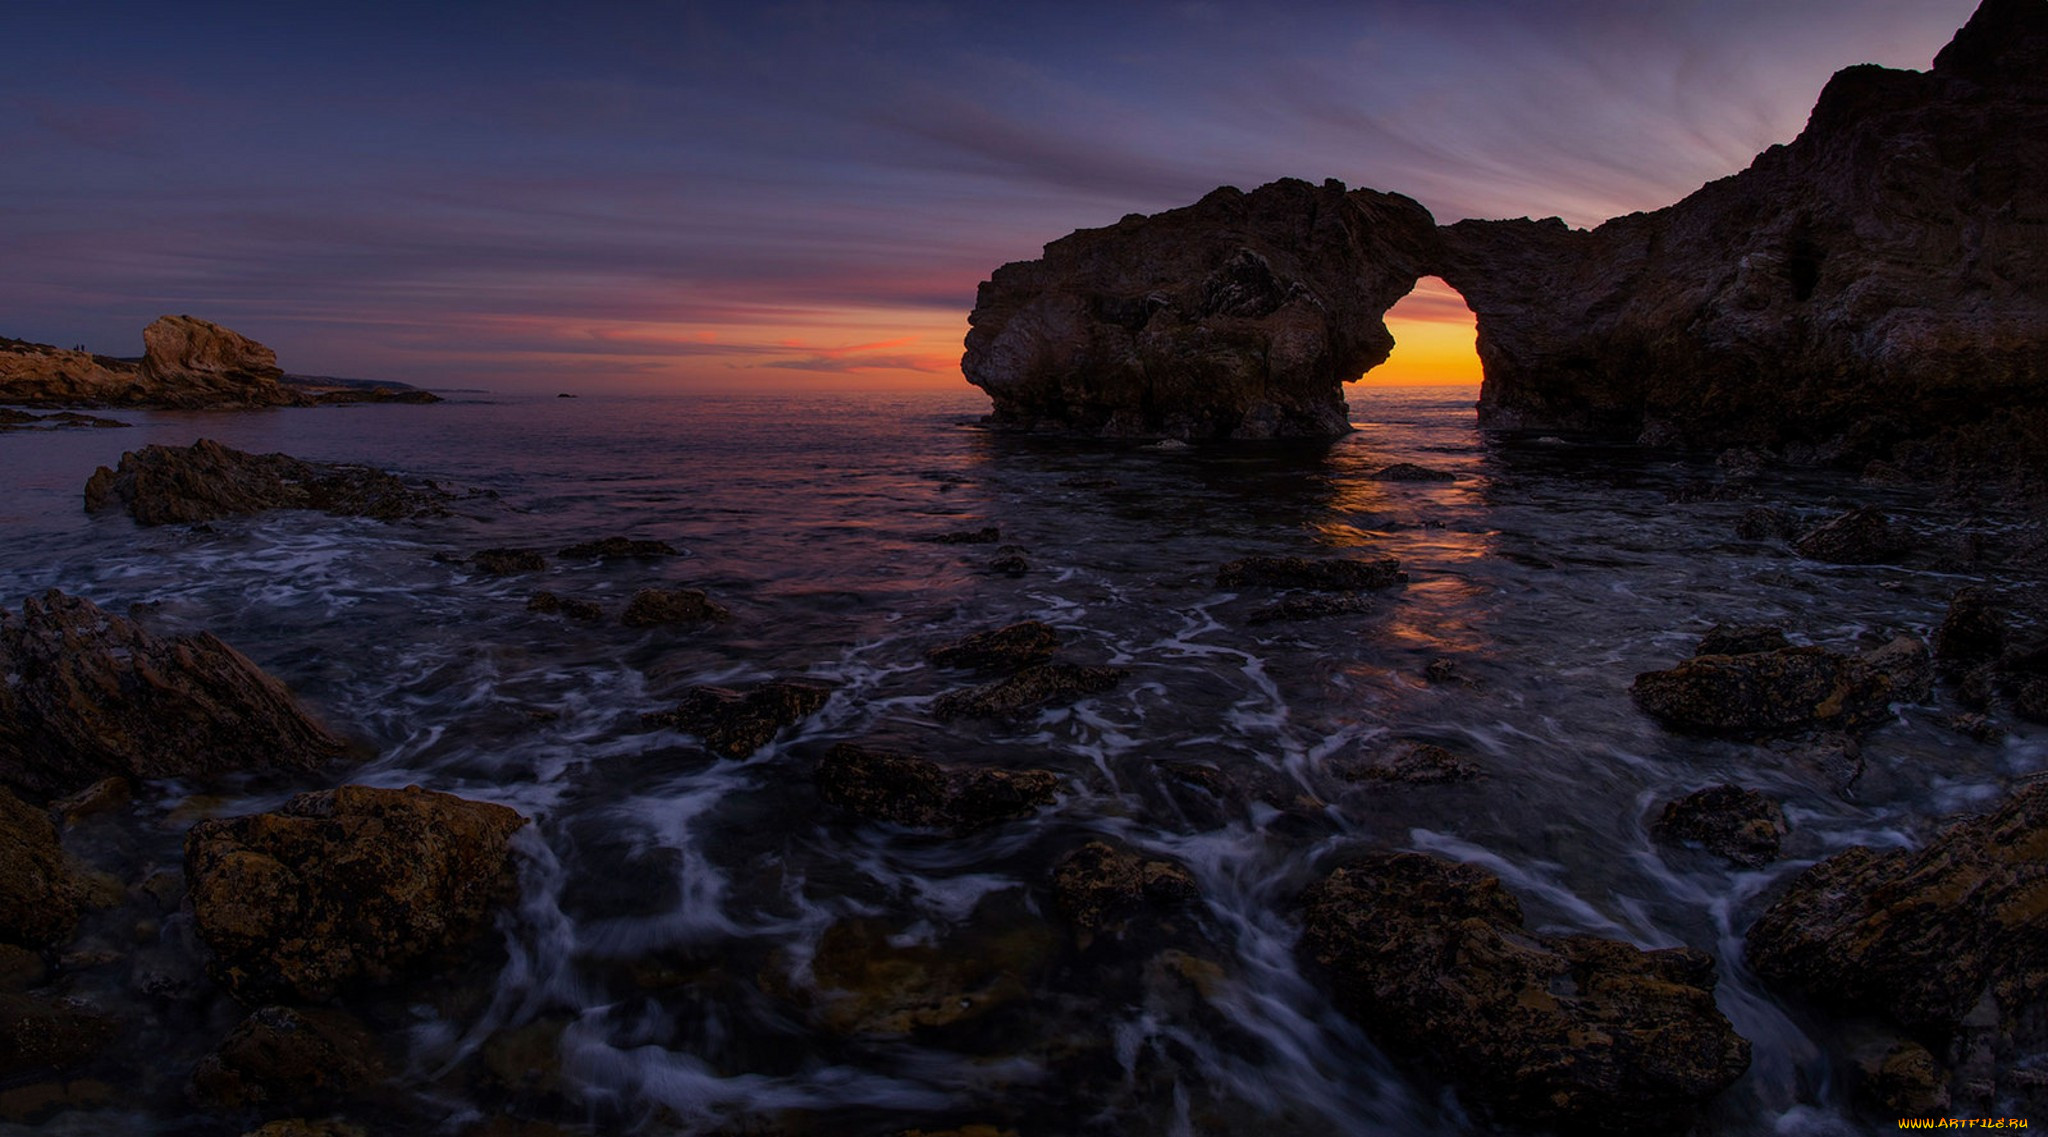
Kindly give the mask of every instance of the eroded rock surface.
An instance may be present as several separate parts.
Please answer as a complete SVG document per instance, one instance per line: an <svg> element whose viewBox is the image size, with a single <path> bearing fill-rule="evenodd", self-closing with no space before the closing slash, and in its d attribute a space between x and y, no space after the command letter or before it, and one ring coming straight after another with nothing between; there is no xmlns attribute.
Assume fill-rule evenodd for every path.
<svg viewBox="0 0 2048 1137"><path fill-rule="evenodd" d="M152 445L123 454L116 470L100 466L86 483L84 498L90 512L122 507L143 525L195 522L278 509L313 509L340 516L364 516L386 521L444 515L448 494L429 483L409 483L384 471L362 466L308 462L282 454L257 455L234 450L207 438L186 447Z"/></svg>
<svg viewBox="0 0 2048 1137"><path fill-rule="evenodd" d="M194 317L166 315L144 329L144 357L138 362L14 340L0 340L0 402L42 406L109 406L178 409L215 409L299 405L313 400L281 383L283 372L277 367L275 353L265 346L218 325Z"/></svg>
<svg viewBox="0 0 2048 1137"><path fill-rule="evenodd" d="M82 897L47 813L25 803L4 787L0 787L0 943L39 947L57 944L69 938L79 919Z"/></svg>
<svg viewBox="0 0 2048 1137"><path fill-rule="evenodd" d="M831 687L820 683L792 680L771 680L744 692L713 686L698 686L689 690L674 710L643 715L643 721L650 725L666 726L699 736L707 748L731 758L743 758L768 745L779 731L817 712L830 697Z"/></svg>
<svg viewBox="0 0 2048 1137"><path fill-rule="evenodd" d="M1665 804L1651 828L1658 840L1673 844L1696 844L1744 867L1758 867L1776 859L1788 828L1781 806L1760 792L1731 785L1718 785L1702 789Z"/></svg>
<svg viewBox="0 0 2048 1137"><path fill-rule="evenodd" d="M1630 691L1638 706L1672 728L1691 732L1767 737L1813 730L1860 730L1888 720L1892 703L1925 697L1932 675L1925 645L1909 637L1899 637L1887 645L1853 656L1816 647L1791 647L1745 654L1696 656L1668 670L1638 674Z"/></svg>
<svg viewBox="0 0 2048 1137"><path fill-rule="evenodd" d="M213 775L235 770L276 768L311 770L343 753L343 743L302 712L282 685L210 633L163 638L84 599L53 591L25 601L20 612L0 612L0 674L13 678L0 686L0 781L37 800L82 789L111 774L143 779Z"/></svg>
<svg viewBox="0 0 2048 1137"><path fill-rule="evenodd" d="M1054 800L1059 778L1052 771L1033 769L1020 770L948 764L898 752L844 743L834 746L818 763L815 781L824 800L861 816L912 828L964 834L1027 815Z"/></svg>
<svg viewBox="0 0 2048 1137"><path fill-rule="evenodd" d="M1053 895L1069 921L1084 935L1114 928L1120 922L1148 909L1169 908L1195 899L1199 894L1195 879L1184 866L1164 858L1147 857L1131 849L1094 839L1067 854L1053 870Z"/></svg>
<svg viewBox="0 0 2048 1137"><path fill-rule="evenodd" d="M942 721L968 717L1011 718L1053 704L1073 701L1111 690L1129 676L1128 669L1063 663L1044 663L1027 666L1006 677L980 686L944 693L932 702L931 713Z"/></svg>
<svg viewBox="0 0 2048 1137"><path fill-rule="evenodd" d="M214 978L242 999L287 996L316 1003L357 982L381 983L463 947L489 928L490 914L514 886L508 840L527 820L509 808L410 787L404 790L345 786L297 796L274 812L197 823L185 837L185 867L196 930L214 954Z"/></svg>
<svg viewBox="0 0 2048 1137"><path fill-rule="evenodd" d="M1493 876L1475 867L1411 853L1373 855L1335 870L1305 894L1300 951L1329 979L1339 1007L1395 1052L1420 1056L1457 1082L1465 1094L1520 1124L1553 1124L1620 1133L1680 1131L1693 1109L1736 1079L1748 1066L1749 1048L1714 1005L1714 960L1690 948L1644 951L1626 943L1581 935L1550 937L1526 930L1518 903Z"/></svg>
<svg viewBox="0 0 2048 1137"><path fill-rule="evenodd" d="M1028 620L987 631L973 634L956 641L930 649L925 654L926 659L937 666L992 672L1007 672L1047 661L1060 645L1059 635L1051 626L1035 620Z"/></svg>

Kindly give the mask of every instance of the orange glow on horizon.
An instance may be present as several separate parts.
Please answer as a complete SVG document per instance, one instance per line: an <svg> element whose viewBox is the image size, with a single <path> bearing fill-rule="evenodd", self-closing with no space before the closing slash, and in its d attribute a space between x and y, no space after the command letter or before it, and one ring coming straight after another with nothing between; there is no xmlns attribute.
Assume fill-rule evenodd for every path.
<svg viewBox="0 0 2048 1137"><path fill-rule="evenodd" d="M1437 277L1423 277L1414 289L1386 314L1385 323L1397 343L1388 361L1366 373L1356 386L1437 385L1478 385L1482 376L1475 346L1476 328L1474 317L1461 296Z"/></svg>

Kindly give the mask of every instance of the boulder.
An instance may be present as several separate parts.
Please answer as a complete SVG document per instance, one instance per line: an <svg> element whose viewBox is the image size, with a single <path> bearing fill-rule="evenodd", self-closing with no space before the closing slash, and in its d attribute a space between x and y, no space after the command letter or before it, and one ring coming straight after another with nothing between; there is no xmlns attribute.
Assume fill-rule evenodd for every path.
<svg viewBox="0 0 2048 1137"><path fill-rule="evenodd" d="M1110 228L1080 231L1047 245L1040 260L1004 265L980 286L961 367L968 380L990 394L996 425L1124 438L1333 438L1351 430L1342 387L1386 359L1394 343L1380 318L1436 260L1437 230L1427 210L1403 196L1286 179L1248 192L1222 187L1190 206L1147 217L1133 214Z"/></svg>
<svg viewBox="0 0 2048 1137"><path fill-rule="evenodd" d="M705 592L696 589L651 587L635 591L621 616L621 624L630 627L649 627L720 622L730 618L730 611L710 600Z"/></svg>
<svg viewBox="0 0 2048 1137"><path fill-rule="evenodd" d="M328 1100L378 1084L391 1074L370 1032L355 1017L336 1009L267 1006L252 1013L235 1026L218 1047L199 1062L191 1078L192 1096L201 1103L218 1108Z"/></svg>
<svg viewBox="0 0 2048 1137"><path fill-rule="evenodd" d="M1697 844L1735 864L1755 869L1776 859L1788 828L1781 806L1760 792L1724 784L1698 790L1665 804L1650 830L1658 840L1673 844Z"/></svg>
<svg viewBox="0 0 2048 1137"><path fill-rule="evenodd" d="M1797 538L1793 546L1800 555L1816 560L1841 564L1869 564L1894 562L1912 549L1912 538L1882 512L1872 507L1858 507L1831 519Z"/></svg>
<svg viewBox="0 0 2048 1137"><path fill-rule="evenodd" d="M283 686L229 646L208 633L163 638L88 601L53 590L23 603L20 613L0 612L0 674L11 678L0 686L0 781L37 800L79 790L113 774L138 779L205 776L250 769L312 770L342 754L345 745L300 710Z"/></svg>
<svg viewBox="0 0 2048 1137"><path fill-rule="evenodd" d="M1100 666L1086 666L1064 663L1044 663L1028 666L1005 678L971 688L944 693L932 701L931 714L942 721L968 717L999 718L1015 717L1054 703L1070 702L1112 689L1130 675L1128 669Z"/></svg>
<svg viewBox="0 0 2048 1137"><path fill-rule="evenodd" d="M1034 619L974 634L954 642L932 648L925 653L925 658L936 666L990 672L1010 672L1047 661L1060 645L1059 634L1050 626Z"/></svg>
<svg viewBox="0 0 2048 1137"><path fill-rule="evenodd" d="M37 947L60 945L69 939L76 926L85 897L58 842L57 831L45 811L29 806L4 787L0 787L0 943Z"/></svg>
<svg viewBox="0 0 2048 1137"><path fill-rule="evenodd" d="M100 466L85 484L84 501L89 513L122 507L141 525L196 522L279 509L312 509L340 516L363 516L388 521L447 515L443 503L450 495L429 483L413 485L393 475L365 466L312 463L281 454L256 455L233 450L207 438L186 447L152 445L123 454L116 470Z"/></svg>
<svg viewBox="0 0 2048 1137"><path fill-rule="evenodd" d="M1147 857L1135 851L1100 840L1091 840L1066 855L1055 867L1052 881L1054 898L1067 919L1084 935L1113 930L1135 914L1182 905L1197 898L1200 892L1193 877L1185 867L1169 859Z"/></svg>
<svg viewBox="0 0 2048 1137"><path fill-rule="evenodd" d="M1890 719L1890 704L1925 697L1931 675L1925 646L1903 635L1885 646L1854 656L1814 647L1793 647L1741 655L1699 655L1670 669L1637 674L1630 693L1639 707L1671 728L1698 733L1769 737L1811 730L1863 730Z"/></svg>
<svg viewBox="0 0 2048 1137"><path fill-rule="evenodd" d="M562 548L558 555L566 559L586 560L645 559L680 555L680 550L667 542L653 539L636 539L614 536L597 540L573 544Z"/></svg>
<svg viewBox="0 0 2048 1137"><path fill-rule="evenodd" d="M1582 935L1544 936L1526 930L1518 904L1495 877L1479 868L1412 853L1374 855L1336 869L1303 897L1303 935L1297 949L1328 981L1339 1007L1394 1053L1413 1055L1450 1077L1470 1100L1486 1104L1512 1124L1624 1133L1682 1130L1696 1107L1735 1080L1748 1066L1749 1048L1714 1004L1714 960L1688 947L1646 951L1622 942Z"/></svg>
<svg viewBox="0 0 2048 1137"><path fill-rule="evenodd" d="M1392 556L1367 560L1340 557L1259 556L1243 557L1226 563L1219 569L1216 582L1218 588L1234 589L1250 587L1298 588L1325 591L1353 591L1385 588L1407 581L1407 575L1399 571L1399 561Z"/></svg>
<svg viewBox="0 0 2048 1137"><path fill-rule="evenodd" d="M229 991L246 1000L278 996L316 1003L353 984L385 982L463 949L488 929L492 911L513 891L514 875L508 840L527 820L509 808L410 787L403 790L347 786L297 796L276 811L197 823L185 837L185 869L196 930L213 953L212 973Z"/></svg>
<svg viewBox="0 0 2048 1137"><path fill-rule="evenodd" d="M790 680L772 680L743 693L723 687L701 686L691 688L674 710L643 715L646 725L669 727L699 736L710 750L730 758L743 759L769 744L780 730L798 722L819 710L830 697L831 687L819 683Z"/></svg>
<svg viewBox="0 0 2048 1137"><path fill-rule="evenodd" d="M141 381L195 407L240 403L255 405L290 405L301 400L281 384L283 373L271 348L211 322L184 315L166 316L154 320L143 332L145 353L138 370Z"/></svg>
<svg viewBox="0 0 2048 1137"><path fill-rule="evenodd" d="M831 804L864 817L905 827L962 835L1027 815L1054 800L1060 779L1051 771L1036 769L1012 770L978 766L952 765L893 751L842 743L834 746L818 763L815 776L820 795Z"/></svg>

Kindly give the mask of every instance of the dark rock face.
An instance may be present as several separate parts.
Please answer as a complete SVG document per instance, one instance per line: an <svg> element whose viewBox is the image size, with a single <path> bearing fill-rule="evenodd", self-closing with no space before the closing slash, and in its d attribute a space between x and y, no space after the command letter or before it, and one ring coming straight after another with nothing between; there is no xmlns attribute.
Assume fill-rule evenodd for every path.
<svg viewBox="0 0 2048 1137"><path fill-rule="evenodd" d="M1910 536L1880 511L1870 507L1860 507L1833 518L1798 538L1794 543L1795 550L1809 559L1842 564L1869 564L1886 563L1901 558L1910 548Z"/></svg>
<svg viewBox="0 0 2048 1137"><path fill-rule="evenodd" d="M701 686L690 689L672 711L645 715L642 720L651 725L667 726L698 735L709 749L731 758L745 758L770 743L779 731L818 711L830 697L831 689L821 684L775 679L744 693L721 687Z"/></svg>
<svg viewBox="0 0 2048 1137"><path fill-rule="evenodd" d="M1703 953L1682 948L1646 952L1624 943L1587 936L1547 937L1526 931L1518 903L1492 875L1472 866L1406 853L1377 855L1335 870L1304 895L1303 936L1298 950L1327 975L1339 1007L1390 1048L1420 1056L1455 1080L1466 1094L1516 1123L1581 1127L1607 1132L1681 1131L1690 1111L1737 1078L1748 1066L1749 1049L1714 1005L1714 961Z"/></svg>
<svg viewBox="0 0 2048 1137"><path fill-rule="evenodd" d="M1217 438L1336 437L1350 430L1341 386L1386 359L1394 344L1380 317L1426 273L1436 254L1437 230L1427 211L1406 197L1284 179L1251 191L1220 188L1193 205L1147 217L1133 215L1106 229L1080 231L1046 246L1042 259L1005 265L980 287L961 366L967 379L990 394L997 424L1116 437Z"/></svg>
<svg viewBox="0 0 2048 1137"><path fill-rule="evenodd" d="M968 636L960 640L931 649L925 653L925 658L936 666L1000 673L1012 671L1047 661L1060 645L1059 635L1051 626L1035 620L1028 620Z"/></svg>
<svg viewBox="0 0 2048 1137"><path fill-rule="evenodd" d="M79 917L82 897L57 838L56 830L45 811L29 806L4 787L0 787L0 942L37 947L58 944L70 938Z"/></svg>
<svg viewBox="0 0 2048 1137"><path fill-rule="evenodd" d="M1117 922L1147 908L1177 906L1198 896L1197 883L1185 867L1170 860L1146 857L1132 850L1098 840L1084 844L1062 859L1054 870L1053 893L1064 915L1084 934L1113 928Z"/></svg>
<svg viewBox="0 0 2048 1137"><path fill-rule="evenodd" d="M646 627L723 621L731 617L728 610L709 599L706 593L693 589L645 588L635 592L621 616L621 623L629 627Z"/></svg>
<svg viewBox="0 0 2048 1137"><path fill-rule="evenodd" d="M1059 780L1050 770L1013 770L943 764L916 756L844 743L835 746L817 765L816 779L820 795L828 802L862 816L907 827L963 834L1027 815L1053 800Z"/></svg>
<svg viewBox="0 0 2048 1137"><path fill-rule="evenodd" d="M1111 690L1130 674L1123 668L1055 663L1029 665L1008 677L968 689L946 693L935 699L930 710L936 719L947 720L969 717L994 718L1014 717L1056 702L1068 702Z"/></svg>
<svg viewBox="0 0 2048 1137"><path fill-rule="evenodd" d="M272 1006L257 1010L236 1026L213 1053L202 1059L192 1075L193 1097L207 1105L229 1107L331 1098L375 1084L390 1075L374 1040L364 1026L346 1013L331 1009Z"/></svg>
<svg viewBox="0 0 2048 1137"><path fill-rule="evenodd" d="M1407 581L1406 574L1399 572L1399 560L1391 557L1363 560L1344 558L1316 558L1285 556L1250 556L1226 563L1218 570L1217 583L1218 588L1239 588L1254 586L1332 591L1354 591L1384 588Z"/></svg>
<svg viewBox="0 0 2048 1137"><path fill-rule="evenodd" d="M1815 730L1865 729L1888 719L1891 703L1925 696L1931 676L1925 646L1907 636L1854 657L1815 647L1794 647L1750 654L1697 656L1668 670L1638 674L1630 691L1638 706L1672 728L1694 732L1765 737Z"/></svg>
<svg viewBox="0 0 2048 1137"><path fill-rule="evenodd" d="M1807 869L1747 932L1746 955L1760 976L1822 1002L1864 1013L1875 1011L1938 1045L1952 1039L1989 1006L1998 1032L2029 1047L2048 1040L2044 1002L2048 997L2048 893L2042 866L2048 863L2048 785L2035 785L2018 793L1994 813L1954 824L1918 850L1853 848Z"/></svg>
<svg viewBox="0 0 2048 1137"><path fill-rule="evenodd" d="M1413 463L1396 463L1380 468L1367 476L1373 480L1385 481L1430 483L1439 482L1456 482L1459 476L1447 471L1436 470Z"/></svg>
<svg viewBox="0 0 2048 1137"><path fill-rule="evenodd" d="M1788 827L1780 804L1759 792L1729 785L1718 785L1699 790L1666 804L1651 828L1655 838L1671 844L1696 843L1740 866L1758 867L1776 859Z"/></svg>
<svg viewBox="0 0 2048 1137"><path fill-rule="evenodd" d="M245 769L281 768L311 770L343 753L343 744L304 714L281 684L211 634L162 638L85 600L54 591L24 602L20 613L0 612L0 674L20 678L0 686L0 780L32 798L42 799L78 790L112 774L142 779L207 775Z"/></svg>
<svg viewBox="0 0 2048 1137"><path fill-rule="evenodd" d="M1978 587L1966 587L1956 593L1936 633L1934 644L1934 656L1945 670L1962 670L1999 658L2005 650L2007 638L2004 618L1985 589Z"/></svg>
<svg viewBox="0 0 2048 1137"><path fill-rule="evenodd" d="M314 509L341 516L364 516L386 521L445 515L446 493L430 484L415 486L383 471L357 466L309 463L283 454L251 455L203 438L189 447L150 446L123 454L117 469L98 468L88 481L84 493L86 509L96 513L119 505L143 525L195 522L278 509Z"/></svg>
<svg viewBox="0 0 2048 1137"><path fill-rule="evenodd" d="M410 787L402 790L347 786L297 796L275 812L198 823L185 837L185 870L196 929L215 956L211 969L217 981L245 1000L283 994L298 1000L321 1002L349 984L387 982L403 972L461 948L488 929L491 910L512 890L513 871L507 842L527 820L509 808Z"/></svg>
<svg viewBox="0 0 2048 1137"><path fill-rule="evenodd" d="M941 544L997 544L1001 538L1000 527L989 526L973 529L951 531L926 538L929 542Z"/></svg>

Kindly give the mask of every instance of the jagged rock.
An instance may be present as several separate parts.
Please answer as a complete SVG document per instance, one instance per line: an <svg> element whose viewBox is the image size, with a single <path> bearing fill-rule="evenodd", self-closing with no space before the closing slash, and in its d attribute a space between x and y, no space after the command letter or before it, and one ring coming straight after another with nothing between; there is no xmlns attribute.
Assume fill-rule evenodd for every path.
<svg viewBox="0 0 2048 1137"><path fill-rule="evenodd" d="M1185 867L1171 860L1148 857L1102 840L1092 840L1067 855L1054 867L1053 896L1069 920L1085 935L1111 929L1135 913L1151 908L1167 908L1185 903L1198 897L1197 883Z"/></svg>
<svg viewBox="0 0 2048 1137"><path fill-rule="evenodd" d="M492 575L508 575L521 573L546 571L546 559L538 550L500 547L480 550L469 558L470 565L480 572Z"/></svg>
<svg viewBox="0 0 2048 1137"><path fill-rule="evenodd" d="M203 438L188 447L151 446L122 454L117 470L100 466L85 484L84 501L89 513L120 506L143 525L195 522L278 509L313 509L340 516L364 516L386 521L446 515L443 503L450 495L429 483L414 486L393 475L369 467L306 462L283 454L252 455Z"/></svg>
<svg viewBox="0 0 2048 1137"><path fill-rule="evenodd" d="M0 1079L36 1070L58 1070L83 1064L96 1056L111 1041L120 1026L115 1019L79 1001L0 993Z"/></svg>
<svg viewBox="0 0 2048 1137"><path fill-rule="evenodd" d="M1053 802L1059 779L1052 771L1035 769L1013 770L974 766L952 765L891 751L843 743L834 746L818 763L815 781L825 801L861 816L910 828L965 834L1032 813L1038 807Z"/></svg>
<svg viewBox="0 0 2048 1137"><path fill-rule="evenodd" d="M214 955L214 978L244 1000L279 995L318 1002L357 982L381 983L461 949L489 928L490 911L513 889L513 870L507 841L527 820L509 808L410 787L403 790L347 786L296 796L275 812L198 822L185 840L185 870L196 929Z"/></svg>
<svg viewBox="0 0 2048 1137"><path fill-rule="evenodd" d="M59 843L55 827L45 812L25 803L4 787L0 787L0 942L36 947L56 945L69 939L77 923L84 897Z"/></svg>
<svg viewBox="0 0 2048 1137"><path fill-rule="evenodd" d="M994 525L980 528L951 531L926 538L929 542L943 544L997 544L1000 540L1000 529Z"/></svg>
<svg viewBox="0 0 2048 1137"><path fill-rule="evenodd" d="M535 593L529 600L526 610L544 614L560 614L574 619L591 622L600 621L605 617L601 605L589 601L563 597L551 591L544 590Z"/></svg>
<svg viewBox="0 0 2048 1137"><path fill-rule="evenodd" d="M313 1099L330 1099L380 1083L391 1074L370 1032L352 1016L336 1009L269 1006L255 1011L239 1023L214 1051L200 1061L191 1078L192 1096L202 1104L219 1107L293 1103Z"/></svg>
<svg viewBox="0 0 2048 1137"><path fill-rule="evenodd" d="M1667 670L1638 674L1630 690L1636 704L1671 728L1695 732L1767 737L1809 730L1857 730L1888 720L1892 702L1920 699L1927 693L1930 675L1925 646L1904 635L1879 648L1854 656L1814 647L1794 647L1750 654L1697 656Z"/></svg>
<svg viewBox="0 0 2048 1137"><path fill-rule="evenodd" d="M1028 666L1005 678L971 688L944 693L932 702L931 714L942 721L966 717L1014 717L1055 702L1068 702L1111 690L1130 674L1128 669L1063 663L1043 663Z"/></svg>
<svg viewBox="0 0 2048 1137"><path fill-rule="evenodd" d="M2048 872L2048 784L2026 787L1992 813L1953 824L1918 849L1853 848L1808 868L1747 932L1746 955L1759 976L1819 1001L1861 1013L1875 1012L1936 1042L1948 1039L1985 1006L2005 1034L2032 1023L2030 1046L2047 1040L2044 999L2048 999Z"/></svg>
<svg viewBox="0 0 2048 1137"><path fill-rule="evenodd" d="M991 672L1007 672L1047 661L1060 645L1059 634L1050 626L1038 620L1027 620L989 631L972 634L958 641L932 648L925 653L925 658L936 666Z"/></svg>
<svg viewBox="0 0 2048 1137"><path fill-rule="evenodd" d="M143 331L145 353L138 370L141 380L168 388L234 393L247 402L274 402L280 405L294 401L280 385L283 374L272 349L218 325L186 315L164 316L152 322Z"/></svg>
<svg viewBox="0 0 2048 1137"><path fill-rule="evenodd" d="M273 768L311 770L343 753L344 745L300 710L282 685L210 633L163 638L86 600L54 591L24 602L20 613L0 612L0 674L11 678L0 686L0 781L37 800L77 790L111 774L141 779L214 775L235 770Z"/></svg>
<svg viewBox="0 0 2048 1137"><path fill-rule="evenodd" d="M1219 569L1216 583L1219 588L1267 587L1294 588L1328 591L1352 591L1384 588L1407 581L1407 575L1399 571L1399 560L1391 557L1363 560L1340 557L1314 558L1291 556L1250 556L1228 562Z"/></svg>
<svg viewBox="0 0 2048 1137"><path fill-rule="evenodd" d="M1686 947L1647 952L1621 942L1580 935L1551 937L1526 930L1517 900L1484 870L1415 853L1377 854L1337 869L1305 893L1300 952L1325 974L1340 1007L1393 1052L1417 1055L1449 1076L1469 1098L1490 1105L1515 1125L1558 1126L1612 1132L1678 1131L1698 1105L1736 1079L1748 1066L1749 1048L1715 1006L1712 957Z"/></svg>
<svg viewBox="0 0 2048 1137"><path fill-rule="evenodd" d="M1368 475L1371 480L1409 482L1456 482L1459 475L1446 471L1433 469L1416 464L1403 462L1392 464L1378 469Z"/></svg>
<svg viewBox="0 0 2048 1137"><path fill-rule="evenodd" d="M1254 625L1267 623L1329 618L1373 612L1377 609L1379 603L1372 598L1352 593L1291 595L1254 610L1247 617L1247 622Z"/></svg>
<svg viewBox="0 0 2048 1137"><path fill-rule="evenodd" d="M818 711L830 697L831 687L806 681L772 680L743 693L715 686L692 687L672 711L642 715L648 725L669 727L699 736L708 749L731 758L745 758L770 743L779 731Z"/></svg>
<svg viewBox="0 0 2048 1137"><path fill-rule="evenodd" d="M1367 761L1340 763L1337 773L1348 781L1372 781L1427 785L1471 780L1485 776L1480 764L1435 744L1400 739Z"/></svg>
<svg viewBox="0 0 2048 1137"><path fill-rule="evenodd" d="M1770 625L1752 625L1742 626L1717 624L1702 637L1694 651L1694 656L1717 655L1740 655L1774 651L1791 647L1781 628Z"/></svg>
<svg viewBox="0 0 2048 1137"><path fill-rule="evenodd" d="M278 382L282 377L271 349L217 325L188 316L163 316L143 330L145 354L140 363L16 340L0 339L0 402L40 406L112 406L175 409L214 409L298 405L311 400Z"/></svg>
<svg viewBox="0 0 2048 1137"><path fill-rule="evenodd" d="M675 588L644 588L635 592L621 616L621 624L630 627L643 627L725 621L730 618L730 611L710 600L702 590Z"/></svg>
<svg viewBox="0 0 2048 1137"><path fill-rule="evenodd" d="M1883 513L1873 507L1859 507L1833 518L1803 535L1794 542L1794 549L1805 557L1830 563L1851 564L1885 563L1898 559L1911 549L1911 538Z"/></svg>
<svg viewBox="0 0 2048 1137"><path fill-rule="evenodd" d="M1987 590L1973 586L1960 589L1952 599L1934 638L1934 656L1945 670L1964 671L1979 664L1999 658L2005 650L2007 639L2004 619Z"/></svg>
<svg viewBox="0 0 2048 1137"><path fill-rule="evenodd" d="M1134 214L1106 229L1080 231L1046 246L1041 260L1005 265L980 287L962 364L967 380L989 392L996 424L1118 437L1219 438L1334 437L1350 431L1342 387L1388 357L1394 343L1380 319L1436 259L1437 232L1427 211L1406 197L1288 179L1246 193L1224 186L1188 207L1146 217Z"/></svg>
<svg viewBox="0 0 2048 1137"><path fill-rule="evenodd" d="M1781 806L1760 792L1724 784L1698 790L1665 804L1651 830L1656 839L1673 844L1696 843L1738 865L1755 868L1775 860L1788 827Z"/></svg>
<svg viewBox="0 0 2048 1137"><path fill-rule="evenodd" d="M598 540L574 544L562 548L558 555L566 559L597 559L601 560L654 558L680 555L680 550L665 541L646 539L631 539L615 536Z"/></svg>

